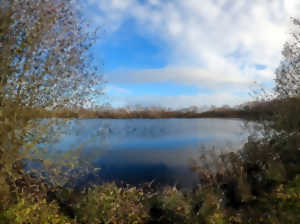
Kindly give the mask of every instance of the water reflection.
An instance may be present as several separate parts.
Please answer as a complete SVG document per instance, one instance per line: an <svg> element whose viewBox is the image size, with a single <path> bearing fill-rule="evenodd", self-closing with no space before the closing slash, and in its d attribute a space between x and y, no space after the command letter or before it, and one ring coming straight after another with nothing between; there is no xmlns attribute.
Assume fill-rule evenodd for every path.
<svg viewBox="0 0 300 224"><path fill-rule="evenodd" d="M161 184L177 184L183 187L190 187L198 182L197 177L190 169L190 161L197 158L201 155L201 147L210 148L214 146L223 150L237 150L244 144L249 134L243 127L243 121L236 119L160 119L153 120L147 119L118 120L108 119L91 119L87 120L74 120L67 123L64 128L69 131L56 143L48 146L50 150L66 150L77 147L82 143L83 151L82 158L88 159L97 167L101 168L100 176L103 181L121 181L131 184L139 184L145 182L154 181Z"/></svg>

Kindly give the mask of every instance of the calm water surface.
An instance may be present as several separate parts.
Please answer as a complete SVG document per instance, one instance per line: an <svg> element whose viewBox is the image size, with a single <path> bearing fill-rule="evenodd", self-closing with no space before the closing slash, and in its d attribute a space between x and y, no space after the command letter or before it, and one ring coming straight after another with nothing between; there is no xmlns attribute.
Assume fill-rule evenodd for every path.
<svg viewBox="0 0 300 224"><path fill-rule="evenodd" d="M81 147L83 151L82 157L91 160L95 167L101 167L100 176L101 180L106 181L114 181L137 185L146 182L154 181L155 183L177 185L184 187L190 187L200 182L199 181L196 174L191 171L191 161L196 160L206 150L211 150L214 148L225 151L233 151L239 149L246 142L249 132L245 130L243 121L236 119L136 119L124 120L102 119L90 119L86 120L73 120L68 122L64 127L67 131L58 142L48 147L53 150L60 150L64 151L72 148Z"/></svg>

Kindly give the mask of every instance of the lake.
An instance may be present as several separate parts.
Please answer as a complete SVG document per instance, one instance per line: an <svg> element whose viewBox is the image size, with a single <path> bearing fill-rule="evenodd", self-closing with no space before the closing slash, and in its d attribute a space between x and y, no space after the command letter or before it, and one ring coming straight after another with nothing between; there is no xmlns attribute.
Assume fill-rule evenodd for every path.
<svg viewBox="0 0 300 224"><path fill-rule="evenodd" d="M136 185L152 181L157 184L167 184L176 185L184 188L193 186L199 183L198 177L191 169L191 163L198 160L199 156L207 150L213 150L213 148L223 151L234 151L240 149L247 140L250 132L244 128L244 121L237 119L127 119L84 119L82 120L72 120L67 122L64 126L65 134L56 142L47 147L52 150L59 150L63 151L78 147L82 148L82 158L90 160L95 167L102 168L99 174L101 181L116 181L114 182Z"/></svg>

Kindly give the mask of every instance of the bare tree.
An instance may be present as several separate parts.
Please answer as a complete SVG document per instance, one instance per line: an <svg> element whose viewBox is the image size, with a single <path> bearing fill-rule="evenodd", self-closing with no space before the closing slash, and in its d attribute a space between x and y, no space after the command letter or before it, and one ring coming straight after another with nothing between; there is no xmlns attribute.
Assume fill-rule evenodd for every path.
<svg viewBox="0 0 300 224"><path fill-rule="evenodd" d="M93 40L93 36L89 33L85 31L85 24L79 16L75 8L75 1L67 0L53 0L49 1L41 0L2 0L0 6L0 72L1 76L0 81L0 103L3 105L8 102L19 105L32 107L35 106L51 108L61 106L81 105L94 100L97 95L101 94L101 91L93 88L102 82L102 80L96 68L89 66L90 62L90 58L86 51L92 46Z"/></svg>
<svg viewBox="0 0 300 224"><path fill-rule="evenodd" d="M76 9L77 1L70 0L0 0L0 179L9 177L15 179L19 177L16 171L16 164L20 164L26 159L31 159L33 151L42 140L46 133L47 124L41 125L41 122L31 119L36 115L26 113L27 109L37 108L52 109L60 107L74 107L85 105L92 105L102 93L103 80L97 68L91 66L91 57L88 50L94 42L96 35L85 30L86 25Z"/></svg>
<svg viewBox="0 0 300 224"><path fill-rule="evenodd" d="M282 98L290 97L299 96L300 92L300 21L297 19L293 19L294 28L291 35L291 39L287 42L286 42L282 52L284 58L280 65L276 71L276 85L275 90L281 99Z"/></svg>

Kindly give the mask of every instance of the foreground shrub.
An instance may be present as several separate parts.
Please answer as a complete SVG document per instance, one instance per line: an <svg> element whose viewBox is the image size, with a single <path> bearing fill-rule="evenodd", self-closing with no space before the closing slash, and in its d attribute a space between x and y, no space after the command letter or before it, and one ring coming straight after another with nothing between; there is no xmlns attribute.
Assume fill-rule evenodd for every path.
<svg viewBox="0 0 300 224"><path fill-rule="evenodd" d="M0 215L1 223L6 224L22 224L26 223L35 224L64 224L70 224L76 222L71 222L71 220L60 213L58 205L54 202L47 202L46 199L38 200L36 201L31 198L24 196L14 205Z"/></svg>
<svg viewBox="0 0 300 224"><path fill-rule="evenodd" d="M277 204L277 206L280 210L281 211L278 215L279 219L283 221L285 221L285 223L299 223L300 217L300 212L299 214L300 208L300 175L297 175L294 180L289 183L285 186L284 185L280 185L276 191L275 196Z"/></svg>
<svg viewBox="0 0 300 224"><path fill-rule="evenodd" d="M223 199L222 195L219 194L221 193L214 191L217 189L211 188L199 188L191 195L190 196L192 201L194 216L191 223L196 223L203 224L201 223L216 224L223 224L227 223L226 221L226 217L224 208L222 206Z"/></svg>
<svg viewBox="0 0 300 224"><path fill-rule="evenodd" d="M113 184L104 185L96 186L87 190L86 194L84 194L80 200L73 205L75 212L77 217L80 222L88 224L107 223L115 224L136 223L145 223L148 218L147 210L143 204L143 203L146 198L143 192L135 188L120 188Z"/></svg>
<svg viewBox="0 0 300 224"><path fill-rule="evenodd" d="M168 187L161 192L157 192L148 202L148 206L150 209L150 213L151 219L150 223L188 223L189 219L191 215L191 205L189 199L180 191L175 188Z"/></svg>

